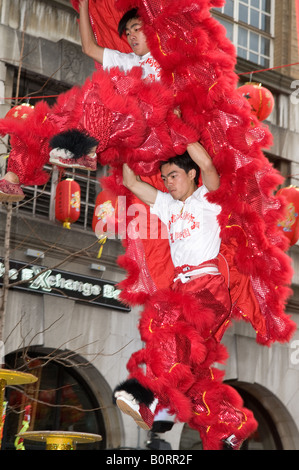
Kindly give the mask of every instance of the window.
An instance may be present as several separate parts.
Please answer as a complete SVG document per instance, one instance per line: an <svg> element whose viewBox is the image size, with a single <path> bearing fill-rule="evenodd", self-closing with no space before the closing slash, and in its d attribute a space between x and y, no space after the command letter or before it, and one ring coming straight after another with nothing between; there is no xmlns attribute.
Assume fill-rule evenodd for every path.
<svg viewBox="0 0 299 470"><path fill-rule="evenodd" d="M55 200L56 188L60 177L59 172L50 166L44 168L51 174L48 183L44 186L32 186L22 187L25 194L25 199L16 205L16 212L21 215L26 214L34 216L43 217L49 220L55 221ZM100 170L97 174L87 171L71 169L64 170L63 178L73 178L80 185L81 195L81 200L80 217L76 223L76 227L86 229L91 229L95 200L100 188L98 181Z"/></svg>
<svg viewBox="0 0 299 470"><path fill-rule="evenodd" d="M264 67L269 67L271 64L271 55L273 28L273 0L227 0L224 7L214 9L218 21L226 28L228 37L235 45L237 49L237 56ZM218 16L218 12L223 15Z"/></svg>
<svg viewBox="0 0 299 470"><path fill-rule="evenodd" d="M267 152L265 155L276 170L283 176L284 180L282 187L291 185L291 162L287 160L280 157L278 157ZM278 189L281 187L280 185Z"/></svg>
<svg viewBox="0 0 299 470"><path fill-rule="evenodd" d="M22 71L19 78L17 69L14 69L13 88L13 97L18 98L28 98L32 106L42 99L46 101L50 105L55 104L57 95L69 90L70 86L54 79L33 73L26 69ZM11 101L13 106L21 103L15 99Z"/></svg>
<svg viewBox="0 0 299 470"><path fill-rule="evenodd" d="M80 373L80 367L86 368L88 364L82 362L77 366L70 367L68 355L74 359L75 353L57 351L46 351L35 353L29 351L32 369L25 371L36 375L38 379L37 383L21 387L6 387L6 397L7 403L6 414L2 445L2 450L13 450L15 446L15 436L22 428L23 412L26 406L30 406L30 431L58 431L80 432L101 435L102 441L78 445L77 450L105 449L106 443L106 432L100 404L83 378ZM12 353L6 357L7 368L22 369L23 360L22 355ZM25 450L44 450L45 443L25 440Z"/></svg>
<svg viewBox="0 0 299 470"><path fill-rule="evenodd" d="M60 178L73 178L80 185L81 193L81 202L80 217L76 223L76 227L86 230L91 230L94 207L97 194L101 190L98 180L103 174L106 169L99 169L97 173L89 171L66 169L61 176L57 169L48 164L44 169L49 173L50 177L48 183L44 186L28 186L22 188L25 194L25 199L16 205L15 213L26 215L36 216L50 220L55 222L55 196L57 184ZM19 82L18 79L18 71L14 70L14 75L13 96L26 97L31 97L37 99L31 99L30 104L34 105L43 98L51 107L55 103L57 95L67 91L70 87L54 80L32 74L26 70L22 72ZM14 100L12 106L21 103ZM4 173L4 167L2 172Z"/></svg>

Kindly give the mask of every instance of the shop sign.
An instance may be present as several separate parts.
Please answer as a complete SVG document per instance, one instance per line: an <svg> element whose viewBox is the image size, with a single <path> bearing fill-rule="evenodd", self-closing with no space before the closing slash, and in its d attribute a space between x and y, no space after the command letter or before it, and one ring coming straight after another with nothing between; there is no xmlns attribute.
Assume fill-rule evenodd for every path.
<svg viewBox="0 0 299 470"><path fill-rule="evenodd" d="M22 290L38 293L48 294L57 296L70 298L74 300L101 306L120 310L128 312L131 309L121 303L118 297L120 292L115 283L97 278L85 276L56 269L49 269L46 267L29 264L17 261L11 260L9 271L9 282L12 288ZM3 285L3 279L5 271L4 261L0 259L0 286Z"/></svg>

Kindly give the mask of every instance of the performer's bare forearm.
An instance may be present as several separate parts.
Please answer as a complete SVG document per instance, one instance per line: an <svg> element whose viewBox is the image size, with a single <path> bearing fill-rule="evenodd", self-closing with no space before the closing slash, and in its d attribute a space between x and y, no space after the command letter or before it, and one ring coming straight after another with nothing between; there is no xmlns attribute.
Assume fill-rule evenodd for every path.
<svg viewBox="0 0 299 470"><path fill-rule="evenodd" d="M155 202L157 194L157 189L147 183L142 181L133 171L127 164L123 164L123 185L128 189L139 199L143 202L148 205L153 206Z"/></svg>
<svg viewBox="0 0 299 470"><path fill-rule="evenodd" d="M187 150L189 154L192 159L199 167L201 171L201 175L203 183L209 191L212 191L218 189L220 184L220 179L217 171L215 167L212 159L208 153L204 148L199 142L195 142L188 145Z"/></svg>
<svg viewBox="0 0 299 470"><path fill-rule="evenodd" d="M89 16L88 0L80 0L79 7L79 14L80 16L79 27L82 44L82 51L87 55L95 60L101 64L103 63L103 58L104 48L98 45L94 36L90 21Z"/></svg>

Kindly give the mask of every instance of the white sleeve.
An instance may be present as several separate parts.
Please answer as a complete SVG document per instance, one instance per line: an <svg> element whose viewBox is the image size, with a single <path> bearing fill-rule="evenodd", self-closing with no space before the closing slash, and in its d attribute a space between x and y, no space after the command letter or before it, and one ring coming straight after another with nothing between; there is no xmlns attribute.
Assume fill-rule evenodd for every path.
<svg viewBox="0 0 299 470"><path fill-rule="evenodd" d="M206 188L203 184L201 188L202 190L200 194L200 197L206 207L210 208L208 209L214 212L218 215L221 211L221 206L220 206L215 203L213 203L209 202L206 196L209 192L207 188Z"/></svg>
<svg viewBox="0 0 299 470"><path fill-rule="evenodd" d="M123 71L127 71L129 70L135 65L134 60L133 54L129 53L130 54L120 52L116 50L105 48L104 47L103 60L103 68L108 70L113 67L117 67Z"/></svg>
<svg viewBox="0 0 299 470"><path fill-rule="evenodd" d="M157 193L156 199L154 205L150 208L150 212L153 214L157 215L160 220L166 224L167 224L169 217L169 204L172 199L171 195L168 193L163 192L158 190Z"/></svg>

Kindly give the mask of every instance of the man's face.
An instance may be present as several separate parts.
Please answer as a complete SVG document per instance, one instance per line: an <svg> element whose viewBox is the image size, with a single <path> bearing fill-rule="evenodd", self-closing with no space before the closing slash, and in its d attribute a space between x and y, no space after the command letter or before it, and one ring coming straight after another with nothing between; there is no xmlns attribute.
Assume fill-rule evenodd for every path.
<svg viewBox="0 0 299 470"><path fill-rule="evenodd" d="M197 189L194 179L196 171L192 169L187 173L182 169L173 163L165 163L161 168L161 176L164 182L166 188L173 198L177 200L184 201Z"/></svg>
<svg viewBox="0 0 299 470"><path fill-rule="evenodd" d="M149 51L146 41L146 38L142 30L142 22L137 18L133 18L127 22L126 29L125 33L129 44L135 54L139 56L142 56L148 53Z"/></svg>

